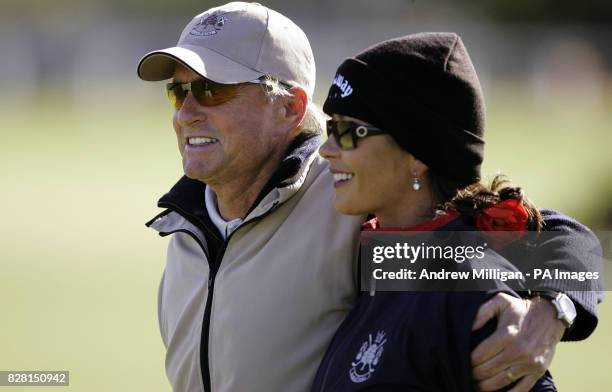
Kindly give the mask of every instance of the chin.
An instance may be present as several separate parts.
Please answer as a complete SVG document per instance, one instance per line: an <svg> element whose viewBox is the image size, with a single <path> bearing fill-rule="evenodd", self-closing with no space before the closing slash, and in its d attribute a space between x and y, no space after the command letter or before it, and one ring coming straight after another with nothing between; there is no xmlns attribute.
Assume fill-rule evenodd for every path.
<svg viewBox="0 0 612 392"><path fill-rule="evenodd" d="M366 215L368 212L363 209L352 203L335 199L334 206L337 212L346 215Z"/></svg>
<svg viewBox="0 0 612 392"><path fill-rule="evenodd" d="M194 180L198 180L202 182L206 182L205 177L202 172L188 167L184 167L184 172L185 176L189 178Z"/></svg>
<svg viewBox="0 0 612 392"><path fill-rule="evenodd" d="M210 171L208 167L200 162L187 161L183 160L183 168L184 174L188 177L192 179L203 181L205 178L209 177L209 173Z"/></svg>

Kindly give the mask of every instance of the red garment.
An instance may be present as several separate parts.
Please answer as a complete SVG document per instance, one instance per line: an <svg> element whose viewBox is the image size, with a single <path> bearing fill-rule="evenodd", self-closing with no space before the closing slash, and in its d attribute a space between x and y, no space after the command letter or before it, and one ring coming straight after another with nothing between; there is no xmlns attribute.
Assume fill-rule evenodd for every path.
<svg viewBox="0 0 612 392"><path fill-rule="evenodd" d="M449 211L435 217L434 219L408 227L381 227L380 223L376 217L366 222L362 225L362 231L431 231L443 226L461 216L457 211Z"/></svg>

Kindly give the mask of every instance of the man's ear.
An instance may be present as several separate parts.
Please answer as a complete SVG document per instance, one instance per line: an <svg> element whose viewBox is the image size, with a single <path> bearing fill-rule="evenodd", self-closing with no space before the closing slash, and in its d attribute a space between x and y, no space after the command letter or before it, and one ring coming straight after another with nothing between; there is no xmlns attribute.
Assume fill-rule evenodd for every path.
<svg viewBox="0 0 612 392"><path fill-rule="evenodd" d="M307 93L300 87L295 86L289 89L291 96L283 97L284 120L288 122L288 124L292 130L296 130L297 135L297 130L305 115L308 103Z"/></svg>

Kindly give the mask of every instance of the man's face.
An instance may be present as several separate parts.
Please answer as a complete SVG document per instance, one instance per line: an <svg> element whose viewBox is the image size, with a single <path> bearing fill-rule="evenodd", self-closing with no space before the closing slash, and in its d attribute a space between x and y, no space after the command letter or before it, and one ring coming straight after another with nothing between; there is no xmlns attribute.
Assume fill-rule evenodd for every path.
<svg viewBox="0 0 612 392"><path fill-rule="evenodd" d="M246 83L240 86L235 97L225 103L215 106L202 106L189 91L182 106L174 112L173 125L177 136L179 149L182 156L184 172L188 177L202 181L212 186L223 185L233 182L241 183L251 181L264 173L277 169L269 163L280 153L283 153L288 143L288 133L283 120L282 102L270 102L259 85ZM202 76L178 64L174 74L174 81L184 83L198 80Z"/></svg>

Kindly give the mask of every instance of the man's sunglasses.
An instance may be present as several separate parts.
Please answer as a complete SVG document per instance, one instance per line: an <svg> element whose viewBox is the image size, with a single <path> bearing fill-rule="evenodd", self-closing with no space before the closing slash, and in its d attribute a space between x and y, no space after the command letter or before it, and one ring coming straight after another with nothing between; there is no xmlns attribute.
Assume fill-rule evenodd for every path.
<svg viewBox="0 0 612 392"><path fill-rule="evenodd" d="M327 120L327 136L333 135L338 146L343 150L349 150L357 148L357 139L375 135L387 134L387 133L373 126L360 124L355 122L346 120L345 121Z"/></svg>
<svg viewBox="0 0 612 392"><path fill-rule="evenodd" d="M205 106L214 106L222 104L229 101L235 97L241 85L247 84L245 83L231 84L223 84L205 79L201 79L187 83L177 82L167 83L166 87L167 95L175 109L180 109L190 91L199 104ZM255 80L246 83L258 84L262 84L262 80Z"/></svg>

